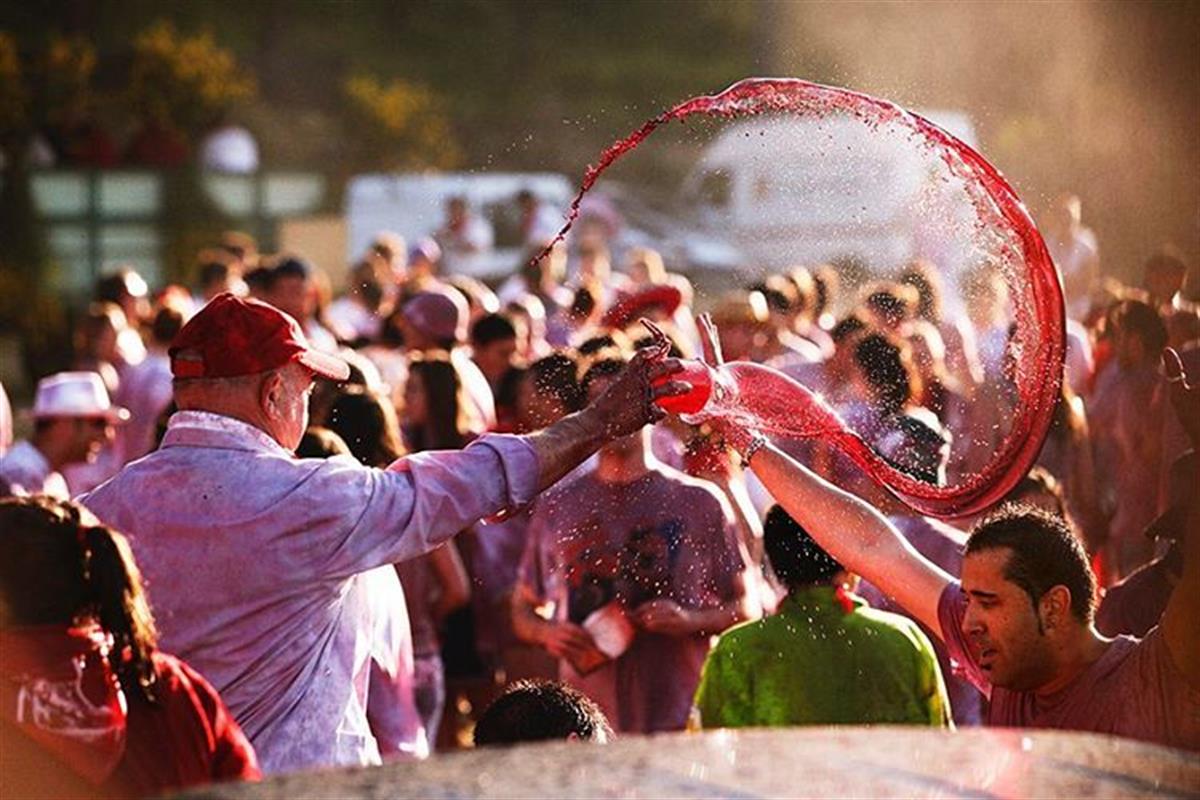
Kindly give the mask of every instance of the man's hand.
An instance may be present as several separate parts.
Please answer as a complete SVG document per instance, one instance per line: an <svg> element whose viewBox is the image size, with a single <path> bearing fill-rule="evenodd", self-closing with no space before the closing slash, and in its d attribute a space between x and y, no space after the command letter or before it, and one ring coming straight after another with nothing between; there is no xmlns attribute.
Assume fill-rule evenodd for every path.
<svg viewBox="0 0 1200 800"><path fill-rule="evenodd" d="M720 416L714 416L704 420L723 441L740 455L745 454L759 432L730 423ZM718 368L724 364L718 329L708 313L696 317L697 327L700 333L700 342L702 350L702 360L711 367Z"/></svg>
<svg viewBox="0 0 1200 800"><path fill-rule="evenodd" d="M654 344L637 352L624 369L601 396L594 401L587 411L593 413L603 424L604 439L618 438L638 431L646 424L659 421L667 415L654 401L658 399L685 394L691 389L686 382L663 380L683 369L679 361L668 357L671 342L659 328L647 320L642 323L654 337Z"/></svg>
<svg viewBox="0 0 1200 800"><path fill-rule="evenodd" d="M671 344L661 330L643 320L655 338L654 345L637 353L623 371L615 377L603 395L582 411L570 415L527 437L537 456L538 468L538 491L548 488L610 440L636 432L646 424L662 419L666 414L653 402L660 398L685 394L691 389L686 382L665 379L683 369L679 360L666 357Z"/></svg>
<svg viewBox="0 0 1200 800"><path fill-rule="evenodd" d="M1162 355L1163 366L1167 381L1170 399L1175 412L1190 441L1193 448L1200 450L1200 385L1192 385L1184 371L1179 354L1173 348L1166 348Z"/></svg>
<svg viewBox="0 0 1200 800"><path fill-rule="evenodd" d="M640 605L633 613L633 617L639 626L650 632L673 636L691 635L698 628L689 610L668 599L656 599Z"/></svg>
<svg viewBox="0 0 1200 800"><path fill-rule="evenodd" d="M549 653L559 659L569 660L573 663L586 663L596 660L604 660L608 658L597 647L590 633L580 626L573 623L563 621L561 622L549 622L543 626L539 637L542 645Z"/></svg>

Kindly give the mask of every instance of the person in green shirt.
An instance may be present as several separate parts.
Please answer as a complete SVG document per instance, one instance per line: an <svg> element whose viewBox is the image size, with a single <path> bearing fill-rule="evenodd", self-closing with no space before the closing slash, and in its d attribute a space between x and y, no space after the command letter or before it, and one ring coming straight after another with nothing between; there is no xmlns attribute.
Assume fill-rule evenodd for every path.
<svg viewBox="0 0 1200 800"><path fill-rule="evenodd" d="M893 724L950 725L948 694L931 644L915 622L904 616L874 609L850 591L858 582L777 504L769 510L764 527L765 548L776 575L790 592L774 616L727 629L706 659L695 698L696 722L703 728L821 724Z"/></svg>

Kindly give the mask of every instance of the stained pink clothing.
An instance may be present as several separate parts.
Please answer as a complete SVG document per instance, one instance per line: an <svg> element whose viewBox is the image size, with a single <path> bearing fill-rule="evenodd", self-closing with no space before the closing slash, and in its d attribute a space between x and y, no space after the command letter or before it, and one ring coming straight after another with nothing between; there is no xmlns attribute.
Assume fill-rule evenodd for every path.
<svg viewBox="0 0 1200 800"><path fill-rule="evenodd" d="M1094 438L1096 463L1101 486L1101 502L1113 510L1109 525L1109 535L1117 549L1118 571L1122 577L1150 560L1154 546L1144 535L1145 527L1157 516L1162 458L1163 417L1168 414L1156 359L1154 363L1128 369L1113 361L1100 373L1088 408L1089 426Z"/></svg>
<svg viewBox="0 0 1200 800"><path fill-rule="evenodd" d="M121 453L125 463L135 460L154 449L158 420L173 400L172 376L169 359L164 351L155 349L148 352L147 356L141 363L128 367L124 372L115 401L130 411L131 419L117 430L117 436L122 439Z"/></svg>
<svg viewBox="0 0 1200 800"><path fill-rule="evenodd" d="M385 760L423 758L429 755L429 742L416 704L414 642L405 596L395 567L387 564L357 576L354 590L364 595L367 615L362 622L374 631L366 712L371 731ZM420 561L424 557L404 562Z"/></svg>
<svg viewBox="0 0 1200 800"><path fill-rule="evenodd" d="M132 464L81 500L104 521L129 535L155 607L163 647L186 659L216 686L257 750L265 773L347 764L378 763L379 751L368 727L365 711L373 637L370 609L356 576L368 570L421 555L483 516L529 502L536 490L538 463L532 446L520 437L487 435L461 451L424 453L402 459L386 470L366 468L349 457L299 460L258 429L229 417L189 410L173 415L160 449Z"/></svg>
<svg viewBox="0 0 1200 800"><path fill-rule="evenodd" d="M519 578L535 597L554 604L556 618L580 624L593 612L614 600L631 610L652 599L667 598L685 607L702 608L724 604L737 597L736 578L742 568L737 529L729 505L714 485L661 466L626 484L600 481L593 472L559 484L537 502ZM565 660L560 665L560 677L595 700L620 732L644 732L683 729L709 646L709 636L695 635L678 637L639 631L626 653L586 675L578 675Z"/></svg>
<svg viewBox="0 0 1200 800"><path fill-rule="evenodd" d="M1011 690L993 686L973 654L962 626L968 598L958 582L951 582L940 596L938 611L942 635L955 667L990 698L987 723L993 726L1066 729L1122 736L1200 752L1200 690L1190 686L1174 663L1159 628L1152 629L1143 640L1125 636L1114 639L1103 655L1067 686L1050 696L1039 696L1035 692Z"/></svg>

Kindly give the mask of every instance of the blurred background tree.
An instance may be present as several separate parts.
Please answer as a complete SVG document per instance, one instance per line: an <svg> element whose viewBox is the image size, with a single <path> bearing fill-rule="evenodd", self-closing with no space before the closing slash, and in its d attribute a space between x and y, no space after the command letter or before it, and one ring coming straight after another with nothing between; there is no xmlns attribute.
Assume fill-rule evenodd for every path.
<svg viewBox="0 0 1200 800"><path fill-rule="evenodd" d="M451 169L459 164L460 154L443 101L427 88L398 78L385 83L369 75L357 75L346 81L344 89L351 126L357 133L353 160L355 169L374 170Z"/></svg>
<svg viewBox="0 0 1200 800"><path fill-rule="evenodd" d="M181 34L170 21L157 21L136 36L132 43L132 58L127 87L127 100L133 112L171 125L188 134L197 135L216 123L231 109L255 98L256 82L239 64L231 51L217 44L210 30L189 36Z"/></svg>
<svg viewBox="0 0 1200 800"><path fill-rule="evenodd" d="M436 3L350 2L163 3L158 0L43 0L0 7L0 29L12 33L23 55L44 51L52 35L81 36L95 47L94 90L105 99L129 90L135 63L158 41L200 40L230 55L188 75L169 71L197 93L216 63L232 87L252 76L258 92L240 95L232 112L257 137L264 164L279 167L361 169L440 167L558 170L577 176L602 147L646 118L683 97L715 91L747 75L783 74L860 89L918 108L954 108L972 115L983 151L1011 178L1035 214L1064 189L1083 197L1085 214L1102 235L1106 267L1127 280L1136 276L1146 252L1171 239L1195 261L1200 255L1200 47L1200 4L1181 1L932 4L905 2L788 2L784 0L661 0L541 2L534 0L448 0ZM437 113L419 116L438 136L383 120L367 98L387 103L389 87L405 87L395 97L426 93ZM194 109L160 88L182 127L200 125L212 112L201 101ZM129 110L110 105L97 111L119 140L130 135ZM348 96L347 85L366 76L377 84L358 83L357 101Z"/></svg>

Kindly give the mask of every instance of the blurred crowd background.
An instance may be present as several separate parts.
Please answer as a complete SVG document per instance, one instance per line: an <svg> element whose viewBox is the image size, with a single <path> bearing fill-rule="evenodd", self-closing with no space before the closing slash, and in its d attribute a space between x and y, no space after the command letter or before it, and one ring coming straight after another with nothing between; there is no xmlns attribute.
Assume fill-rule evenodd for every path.
<svg viewBox="0 0 1200 800"><path fill-rule="evenodd" d="M153 261L159 281L192 281L195 251L222 229L250 227L265 249L275 249L295 208L266 212L263 204L231 202L228 193L253 193L260 182L209 191L195 171L206 165L259 174L283 170L319 176L320 187L298 215L341 215L347 181L354 174L395 170L554 171L576 182L584 166L615 137L683 97L715 91L747 75L788 75L863 90L914 108L956 108L970 115L981 151L1004 171L1034 212L1044 211L1063 190L1077 193L1105 244L1104 272L1135 283L1145 254L1171 241L1193 265L1200 250L1196 196L1200 186L1197 12L1192 3L1048 3L1033 10L1021 4L798 3L772 2L689 3L686 15L672 2L603 3L454 2L433 4L353 3L158 4L123 0L62 2L9 5L0 12L0 134L5 164L0 192L0 314L5 382L20 385L63 364L68 299L77 307L95 276L132 254ZM145 212L110 211L123 226L107 230L105 195L94 179L68 191L95 197L69 200L31 180L31 172L71 170L152 170L157 201ZM204 161L205 141L220 131L250 134L224 138L233 155Z"/></svg>
<svg viewBox="0 0 1200 800"><path fill-rule="evenodd" d="M192 313L223 290L262 299L297 318L315 346L340 353L356 367L349 385L319 385L305 455L346 452L375 467L408 452L461 447L485 431L534 431L583 405L591 369L627 358L642 338L640 315L662 322L682 355L697 354L693 312L712 310L728 357L771 363L820 391L889 459L928 480L962 478L945 453L958 441L989 455L1015 402L1009 355L1012 315L1004 277L982 265L944 287L939 265L913 258L863 265L854 282L841 279L836 252L783 268L741 263L715 278L648 235L632 243L600 219L539 258L563 221L569 189L602 147L665 107L749 75L787 75L851 87L919 108L949 109L969 121L978 148L1008 176L1036 217L1065 280L1070 315L1067 372L1054 429L1023 494L1073 518L1104 588L1151 561L1173 570L1171 539L1144 530L1170 502L1171 463L1187 447L1158 384L1158 355L1169 342L1194 366L1200 329L1194 294L1200 239L1200 15L1190 3L915 4L686 3L528 2L161 4L127 1L12 4L0 12L0 376L15 408L27 406L37 379L66 368L95 371L132 419L117 429L95 430L63 472L71 495L88 490L154 447L172 400L166 347ZM441 746L463 741L474 711L508 679L556 675L555 659L513 625L519 566L536 560L522 518L415 563L406 582L419 657L437 665L421 677L447 711ZM658 460L716 484L730 502L754 604L770 612L783 593L764 558L761 532L770 501L711 432L676 423L656 429L651 445ZM454 176L418 219L387 218L360 240L349 202L358 177L404 181L431 174ZM818 445L795 453L899 518L908 513ZM951 685L954 716L962 725L979 721L979 698ZM1142 623L1102 614L1110 633L1145 633ZM485 205L472 193L487 175L504 177ZM28 420L9 414L6 443L29 433ZM971 303L948 311L939 301L959 292ZM487 271L463 266L495 253ZM623 225L643 222L626 208Z"/></svg>

